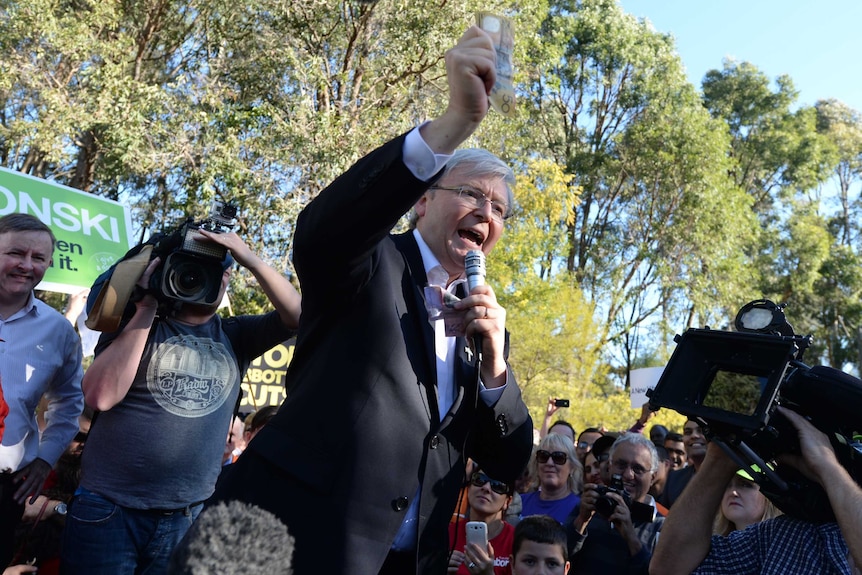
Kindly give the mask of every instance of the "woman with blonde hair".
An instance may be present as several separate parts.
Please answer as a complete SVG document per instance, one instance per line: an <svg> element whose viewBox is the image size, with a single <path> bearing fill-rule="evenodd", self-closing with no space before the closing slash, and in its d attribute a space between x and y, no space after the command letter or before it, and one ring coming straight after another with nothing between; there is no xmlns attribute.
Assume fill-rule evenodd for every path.
<svg viewBox="0 0 862 575"><path fill-rule="evenodd" d="M554 433L548 433L533 454L530 464L531 475L535 478L538 490L522 494L522 510L521 517L543 514L553 517L562 524L580 501L580 495L583 485L583 469L575 454L573 442L568 438Z"/></svg>
<svg viewBox="0 0 862 575"><path fill-rule="evenodd" d="M714 525L713 533L719 535L727 535L735 530L741 530L750 525L778 516L782 514L767 497L760 492L760 487L746 471L740 469L727 485Z"/></svg>

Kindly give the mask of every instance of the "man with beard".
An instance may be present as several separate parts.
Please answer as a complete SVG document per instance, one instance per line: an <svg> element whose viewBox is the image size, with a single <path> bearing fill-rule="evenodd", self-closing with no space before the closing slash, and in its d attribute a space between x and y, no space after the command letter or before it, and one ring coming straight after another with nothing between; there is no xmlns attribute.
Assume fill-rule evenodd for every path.
<svg viewBox="0 0 862 575"><path fill-rule="evenodd" d="M252 360L288 337L299 321L300 298L287 279L256 256L235 233L214 233L200 229L195 241L212 242L228 249L222 265L221 291L215 301L220 302L227 287L233 259L252 273L276 310L267 314L223 319L216 314L217 304L179 303L149 291L150 278L162 260L154 258L136 284L142 293L135 298L134 313L117 332L103 334L82 384L87 404L99 411L91 427L82 460L81 486L69 508L62 549L62 571L69 575L129 575L142 572L165 573L172 550L200 512L203 502L212 494L219 472L226 437L240 389L241 378Z"/></svg>

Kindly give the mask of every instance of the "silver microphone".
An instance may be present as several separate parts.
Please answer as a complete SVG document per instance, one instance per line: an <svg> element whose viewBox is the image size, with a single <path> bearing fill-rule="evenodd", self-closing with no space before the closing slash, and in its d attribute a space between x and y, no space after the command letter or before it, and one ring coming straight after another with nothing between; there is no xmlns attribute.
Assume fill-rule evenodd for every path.
<svg viewBox="0 0 862 575"><path fill-rule="evenodd" d="M465 257L465 272L468 290L468 294L471 293L476 286L483 285L486 273L485 260L485 254L479 250L470 250Z"/></svg>

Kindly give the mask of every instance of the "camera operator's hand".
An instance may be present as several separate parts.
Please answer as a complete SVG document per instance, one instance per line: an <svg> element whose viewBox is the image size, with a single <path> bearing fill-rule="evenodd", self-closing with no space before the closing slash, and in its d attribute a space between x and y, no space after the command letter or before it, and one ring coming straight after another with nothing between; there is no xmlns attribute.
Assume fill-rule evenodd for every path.
<svg viewBox="0 0 862 575"><path fill-rule="evenodd" d="M595 504L600 495L596 490L597 485L593 483L588 483L584 485L579 506L579 514L574 523L575 529L581 534L585 533L588 524L595 513Z"/></svg>
<svg viewBox="0 0 862 575"><path fill-rule="evenodd" d="M841 467L827 436L799 414L791 410L779 406L778 409L798 431L801 455L791 454L783 454L778 458L780 462L785 463L795 468L808 478L825 486L832 476L835 467Z"/></svg>
<svg viewBox="0 0 862 575"><path fill-rule="evenodd" d="M157 257L152 259L136 283L136 290L141 292L139 298L133 293L136 309L134 314L121 331L101 353L95 357L92 364L85 372L81 382L86 404L99 411L107 411L121 401L129 391L141 360L149 334L157 313L158 301L149 289L150 278L161 262L161 258Z"/></svg>
<svg viewBox="0 0 862 575"><path fill-rule="evenodd" d="M251 270L253 266L263 262L260 259L235 232L221 233L217 233L202 229L196 231L209 241L220 245L228 249L235 260L244 267Z"/></svg>
<svg viewBox="0 0 862 575"><path fill-rule="evenodd" d="M608 519L611 524L626 541L630 555L634 555L641 550L642 544L633 525L630 509L621 495L613 492L608 492L605 496L615 501L617 504Z"/></svg>
<svg viewBox="0 0 862 575"><path fill-rule="evenodd" d="M800 415L790 410L780 407L779 411L785 416L798 431L801 455L786 454L779 457L779 461L793 466L809 478L820 483L828 495L830 505L836 516L836 520L856 565L862 565L862 490L851 475L838 461L828 437Z"/></svg>
<svg viewBox="0 0 862 575"><path fill-rule="evenodd" d="M249 247L236 233L215 233L200 229L199 234L208 240L227 248L238 263L252 273L259 283L261 288L275 308L283 324L292 329L297 328L301 311L301 299L299 294L286 277L267 264L256 254Z"/></svg>

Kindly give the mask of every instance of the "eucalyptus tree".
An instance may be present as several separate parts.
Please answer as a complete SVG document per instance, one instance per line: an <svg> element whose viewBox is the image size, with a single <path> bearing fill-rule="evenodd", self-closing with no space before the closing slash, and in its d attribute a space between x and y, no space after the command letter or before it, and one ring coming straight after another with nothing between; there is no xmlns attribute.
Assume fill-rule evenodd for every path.
<svg viewBox="0 0 862 575"><path fill-rule="evenodd" d="M566 240L554 255L563 271L573 276L599 314L603 341L616 344L607 349L623 350L622 364L632 365L638 349L626 349L620 343L635 330L659 339L686 324L704 322L731 299L748 278L741 272L745 247L756 234L746 198L728 177L728 130L705 111L695 90L687 81L671 37L654 31L649 23L624 13L613 0L553 0L529 56L530 123L524 129L532 134L536 154L549 156L564 168L580 191L573 218L566 225Z"/></svg>

